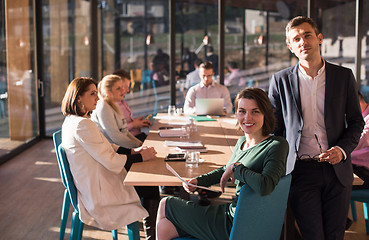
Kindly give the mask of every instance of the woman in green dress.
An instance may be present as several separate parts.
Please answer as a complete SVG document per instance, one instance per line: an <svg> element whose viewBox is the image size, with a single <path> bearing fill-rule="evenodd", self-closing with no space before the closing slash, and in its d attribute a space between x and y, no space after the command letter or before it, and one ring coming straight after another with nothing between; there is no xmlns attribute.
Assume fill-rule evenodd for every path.
<svg viewBox="0 0 369 240"><path fill-rule="evenodd" d="M261 195L266 195L270 194L278 183L281 177L285 176L286 166L286 160L288 152L288 143L284 138L271 135L275 127L275 119L272 106L267 95L263 90L256 88L248 88L241 91L237 96L235 100L235 107L238 127L244 132L244 136L239 139L236 145L232 156L228 163L224 166L208 173L189 180L190 183L202 186L209 186L219 183L223 192L226 183L230 178L236 185L236 197L232 203L210 206L201 206L193 202L174 197L163 198L160 203L157 220L157 239L160 240L172 239L178 237L191 236L201 240L208 239L212 240L217 239L221 240L228 239L231 231L234 214L240 189L245 184ZM184 184L184 188L189 192L193 192L197 189Z"/></svg>

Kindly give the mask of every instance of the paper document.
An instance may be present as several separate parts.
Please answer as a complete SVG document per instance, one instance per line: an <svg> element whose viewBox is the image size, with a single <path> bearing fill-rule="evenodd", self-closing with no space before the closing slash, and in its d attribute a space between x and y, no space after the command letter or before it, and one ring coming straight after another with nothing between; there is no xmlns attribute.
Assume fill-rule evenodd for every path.
<svg viewBox="0 0 369 240"><path fill-rule="evenodd" d="M198 148L204 148L204 146L201 141L171 141L167 140L163 143L167 146L170 147L179 147L184 149L185 148L193 149Z"/></svg>
<svg viewBox="0 0 369 240"><path fill-rule="evenodd" d="M212 189L206 187L195 185L186 181L181 177L180 176L167 162L166 164L166 168L171 172L184 183L189 186L196 187L194 188L199 188L210 191L214 192L218 192L220 191L216 191Z"/></svg>

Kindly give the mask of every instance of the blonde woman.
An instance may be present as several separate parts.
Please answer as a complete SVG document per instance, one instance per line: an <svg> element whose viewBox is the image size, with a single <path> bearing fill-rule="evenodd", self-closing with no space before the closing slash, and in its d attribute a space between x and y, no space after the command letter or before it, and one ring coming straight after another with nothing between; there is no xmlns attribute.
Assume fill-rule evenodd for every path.
<svg viewBox="0 0 369 240"><path fill-rule="evenodd" d="M125 154L129 154L132 150L129 148L135 148L141 146L142 142L136 138L128 131L126 121L124 117L116 103L124 98L127 88L122 79L116 75L107 75L99 82L98 89L100 99L97 104L96 108L93 112L91 118L97 125L106 138L111 142L120 146L118 153ZM149 213L149 217L143 219L144 226L146 234L146 239L151 240L155 239L155 225L157 210L160 199L160 195L158 187L146 186L135 187L138 194L142 199L142 204ZM141 156L143 161L152 158L152 152L157 152L151 147L144 147L137 150L140 154L131 154L130 156L134 158L136 155ZM138 152L134 149L132 152Z"/></svg>
<svg viewBox="0 0 369 240"><path fill-rule="evenodd" d="M122 100L127 90L125 84L124 86L123 81L118 75L106 75L100 82L98 86L98 91L100 99L97 104L96 109L92 114L91 118L98 126L100 130L109 141L118 145L122 147L129 148L136 148L141 146L143 143L129 132L127 126L127 122L124 116L118 106L117 102Z"/></svg>

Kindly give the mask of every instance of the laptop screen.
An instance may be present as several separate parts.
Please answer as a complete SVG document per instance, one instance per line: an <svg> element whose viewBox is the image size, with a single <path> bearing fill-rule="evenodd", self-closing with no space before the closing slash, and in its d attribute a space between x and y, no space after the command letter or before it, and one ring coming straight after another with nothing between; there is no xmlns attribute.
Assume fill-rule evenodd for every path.
<svg viewBox="0 0 369 240"><path fill-rule="evenodd" d="M224 99L222 98L200 98L196 99L195 108L196 106L196 114L199 115L225 115L224 108Z"/></svg>

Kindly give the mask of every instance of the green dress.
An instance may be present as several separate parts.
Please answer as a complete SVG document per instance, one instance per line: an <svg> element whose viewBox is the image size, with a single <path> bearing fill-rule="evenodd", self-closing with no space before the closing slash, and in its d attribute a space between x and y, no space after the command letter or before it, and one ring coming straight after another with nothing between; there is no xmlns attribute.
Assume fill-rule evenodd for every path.
<svg viewBox="0 0 369 240"><path fill-rule="evenodd" d="M238 196L242 186L246 184L261 195L271 194L281 177L285 175L286 167L286 160L288 152L288 143L284 138L276 136L272 136L259 143L254 147L244 150L241 149L246 139L244 135L238 140L231 158L226 165L201 176L197 177L198 185L205 186L209 186L219 183L223 173L228 166L236 162L243 163L235 169L236 196ZM201 240L209 239L213 240L216 239L223 240L228 239L231 231L233 218L237 201L237 197L230 203L212 206L201 206L193 202L174 197L168 197L166 203L165 214L168 220L174 224L180 236L180 237L191 236Z"/></svg>

